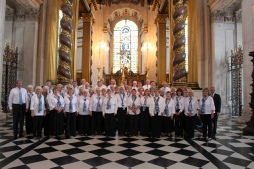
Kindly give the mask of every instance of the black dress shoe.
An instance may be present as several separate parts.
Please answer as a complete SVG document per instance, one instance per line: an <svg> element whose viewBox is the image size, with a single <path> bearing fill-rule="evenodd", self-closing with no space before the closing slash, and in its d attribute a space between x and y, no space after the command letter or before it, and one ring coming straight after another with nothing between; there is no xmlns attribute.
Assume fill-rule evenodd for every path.
<svg viewBox="0 0 254 169"><path fill-rule="evenodd" d="M20 137L18 138L21 138L25 136L22 134L18 136Z"/></svg>
<svg viewBox="0 0 254 169"><path fill-rule="evenodd" d="M16 140L17 138L17 136L15 136L14 135L13 140Z"/></svg>

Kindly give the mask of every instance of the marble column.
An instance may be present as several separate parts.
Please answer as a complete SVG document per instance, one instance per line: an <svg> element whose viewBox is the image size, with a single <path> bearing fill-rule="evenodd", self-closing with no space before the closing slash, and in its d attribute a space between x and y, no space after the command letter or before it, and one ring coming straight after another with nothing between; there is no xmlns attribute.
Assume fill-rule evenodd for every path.
<svg viewBox="0 0 254 169"><path fill-rule="evenodd" d="M253 82L251 80L252 66L251 57L249 56L249 52L254 51L254 0L243 0L242 3L242 22L243 42L243 97L244 95L243 102L243 112L242 116L246 117L251 115L251 110L249 106L250 100L251 86L249 85ZM249 121L249 118L245 119Z"/></svg>
<svg viewBox="0 0 254 169"><path fill-rule="evenodd" d="M166 23L168 16L167 14L158 14L158 15L155 21L157 25L157 36L158 40L157 45L157 81L158 85L161 85L164 80L165 82L166 78L166 51L167 53L166 44Z"/></svg>
<svg viewBox="0 0 254 169"><path fill-rule="evenodd" d="M92 31L93 15L90 13L84 13L82 14L83 20L83 38L82 55L82 78L85 79L86 79L86 81L91 83L91 73L92 75L91 68L91 63L92 65L91 58L91 53L92 47L91 49L92 41Z"/></svg>
<svg viewBox="0 0 254 169"><path fill-rule="evenodd" d="M3 56L4 44L5 44L4 39L4 30L5 16L6 4L6 0L1 0L0 3L0 72L2 72L3 57L1 56ZM2 73L0 73L0 90L2 87ZM0 96L0 100L1 102L1 98Z"/></svg>
<svg viewBox="0 0 254 169"><path fill-rule="evenodd" d="M47 59L47 80L52 82L54 85L57 81L57 61L58 55L57 57L58 51L58 28L59 10L59 2L54 0L53 2L52 0L49 2L48 9L48 16L47 21L48 25L47 32L47 51L46 55Z"/></svg>

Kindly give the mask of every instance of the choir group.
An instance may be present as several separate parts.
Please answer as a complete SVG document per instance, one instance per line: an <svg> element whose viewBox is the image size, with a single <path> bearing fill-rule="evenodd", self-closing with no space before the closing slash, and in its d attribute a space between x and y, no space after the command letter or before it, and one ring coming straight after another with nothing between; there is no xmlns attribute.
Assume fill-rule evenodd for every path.
<svg viewBox="0 0 254 169"><path fill-rule="evenodd" d="M141 82L134 81L132 86L127 85L127 80L122 81L122 86L116 86L116 81L112 79L109 86L105 86L103 78L98 82L94 90L85 79L81 80L81 85L77 87L77 83L71 79L68 84L64 87L60 84L52 88L49 81L43 88L40 86L35 87L35 91L33 85L28 85L27 90L22 87L22 81L17 81L16 87L11 90L9 97L9 108L13 115L13 121L14 139L17 139L17 135L23 138L23 132L24 116L26 123L26 134L33 134L34 139L40 140L42 136L42 128L44 128L44 136L58 137L65 133L66 139L76 135L77 131L79 135L96 135L115 136L117 130L119 136L127 135L130 136L135 136L139 135L152 137L169 136L174 132L176 137L183 137L193 138L196 121L200 119L203 125L203 138L208 141L212 139L212 134L216 132L216 128L217 118L213 118L218 115L221 110L216 110L214 100L214 88L212 87L210 92L207 88L203 89L203 96L199 99L195 98L193 91L191 89L181 88L176 89L167 87L167 83L163 81L161 89L155 86L155 82L146 80L144 87Z"/></svg>

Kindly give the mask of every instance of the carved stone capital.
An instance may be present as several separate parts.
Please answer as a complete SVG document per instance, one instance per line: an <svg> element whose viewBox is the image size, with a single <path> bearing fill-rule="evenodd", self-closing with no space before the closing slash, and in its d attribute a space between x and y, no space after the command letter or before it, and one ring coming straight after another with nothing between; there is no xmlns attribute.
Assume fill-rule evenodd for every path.
<svg viewBox="0 0 254 169"><path fill-rule="evenodd" d="M167 15L169 14L158 14L155 20L155 24L160 23L165 23L165 25L169 16Z"/></svg>
<svg viewBox="0 0 254 169"><path fill-rule="evenodd" d="M39 9L29 8L31 9L24 9L16 11L14 15L14 20L33 20L38 21L40 13Z"/></svg>
<svg viewBox="0 0 254 169"><path fill-rule="evenodd" d="M5 19L7 21L13 21L14 17L14 13L15 14L13 9L9 8L6 8Z"/></svg>
<svg viewBox="0 0 254 169"><path fill-rule="evenodd" d="M219 23L228 23L233 22L231 23L236 22L241 23L242 21L242 15L240 11L239 12L227 11L215 11L210 14L211 20L212 22Z"/></svg>
<svg viewBox="0 0 254 169"><path fill-rule="evenodd" d="M95 19L92 13L82 13L83 21L84 22L89 22L93 24L95 23Z"/></svg>

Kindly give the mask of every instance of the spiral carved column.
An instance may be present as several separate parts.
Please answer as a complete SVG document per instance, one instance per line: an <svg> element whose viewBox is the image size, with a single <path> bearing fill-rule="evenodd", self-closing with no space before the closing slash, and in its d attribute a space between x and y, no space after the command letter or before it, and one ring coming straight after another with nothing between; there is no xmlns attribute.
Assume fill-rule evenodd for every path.
<svg viewBox="0 0 254 169"><path fill-rule="evenodd" d="M185 49L185 44L186 40L185 35L185 20L187 15L186 0L173 0L173 4L175 9L173 16L173 18L175 25L173 31L174 40L173 49L174 53L173 66L173 72L174 70L173 78L173 86L178 86L178 87L182 86L186 86L186 81L187 73L185 67L185 60L186 56Z"/></svg>
<svg viewBox="0 0 254 169"><path fill-rule="evenodd" d="M73 2L73 0L63 0L63 2L61 6L61 11L63 12L63 16L60 22L60 25L62 30L59 36L60 49L59 50L59 58L57 74L58 83L62 83L63 84L68 83L68 81L71 77L71 71L70 73L71 65L71 58L70 56L72 44L71 39L72 28L71 23L73 16L72 8Z"/></svg>

